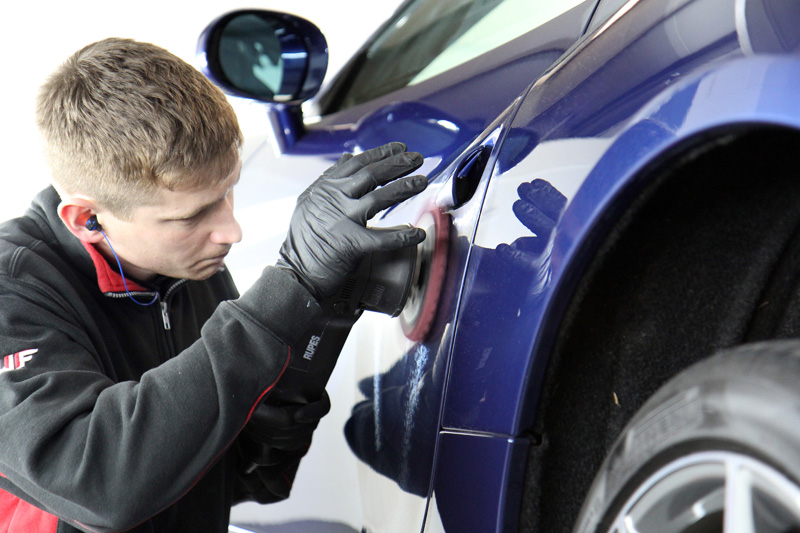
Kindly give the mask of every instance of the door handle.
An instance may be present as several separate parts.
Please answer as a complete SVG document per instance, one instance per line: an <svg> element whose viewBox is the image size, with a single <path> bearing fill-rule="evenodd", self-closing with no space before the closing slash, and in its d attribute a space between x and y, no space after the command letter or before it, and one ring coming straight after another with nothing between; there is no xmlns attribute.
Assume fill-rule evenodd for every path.
<svg viewBox="0 0 800 533"><path fill-rule="evenodd" d="M493 146L491 145L483 145L475 148L463 159L456 169L452 182L452 196L453 208L458 208L470 200L476 192L489 159Z"/></svg>

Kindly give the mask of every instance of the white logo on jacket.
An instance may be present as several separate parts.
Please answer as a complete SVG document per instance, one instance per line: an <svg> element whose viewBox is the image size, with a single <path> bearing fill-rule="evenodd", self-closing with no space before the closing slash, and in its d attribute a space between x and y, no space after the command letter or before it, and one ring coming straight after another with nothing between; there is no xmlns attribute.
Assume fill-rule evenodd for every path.
<svg viewBox="0 0 800 533"><path fill-rule="evenodd" d="M39 349L28 349L12 354L6 356L2 358L2 367L0 367L0 374L6 372L23 368L28 362L32 360L32 357Z"/></svg>
<svg viewBox="0 0 800 533"><path fill-rule="evenodd" d="M320 336L313 335L310 339L304 353L304 359L311 360L313 359L316 350L321 338Z"/></svg>

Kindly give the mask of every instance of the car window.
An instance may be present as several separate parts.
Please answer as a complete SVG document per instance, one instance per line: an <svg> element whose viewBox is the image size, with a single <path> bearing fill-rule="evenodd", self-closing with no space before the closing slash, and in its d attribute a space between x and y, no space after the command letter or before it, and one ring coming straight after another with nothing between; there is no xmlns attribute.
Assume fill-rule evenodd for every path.
<svg viewBox="0 0 800 533"><path fill-rule="evenodd" d="M582 0L418 0L407 3L369 46L351 63L322 106L327 113L351 107L406 86L420 83L483 54L541 25L581 3Z"/></svg>
<svg viewBox="0 0 800 533"><path fill-rule="evenodd" d="M426 66L411 80L410 84L418 83L446 71L504 44L540 26L576 5L580 4L582 0L557 1L549 0L506 0L499 3L451 42Z"/></svg>

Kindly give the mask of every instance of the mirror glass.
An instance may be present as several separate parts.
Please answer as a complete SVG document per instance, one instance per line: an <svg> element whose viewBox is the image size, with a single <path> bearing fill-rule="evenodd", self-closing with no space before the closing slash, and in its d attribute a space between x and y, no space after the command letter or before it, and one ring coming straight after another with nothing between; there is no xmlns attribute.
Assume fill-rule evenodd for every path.
<svg viewBox="0 0 800 533"><path fill-rule="evenodd" d="M274 27L270 22L254 14L247 14L232 18L220 34L219 53L221 69L232 85L265 99L279 99L282 92L284 66L282 56L281 44Z"/></svg>

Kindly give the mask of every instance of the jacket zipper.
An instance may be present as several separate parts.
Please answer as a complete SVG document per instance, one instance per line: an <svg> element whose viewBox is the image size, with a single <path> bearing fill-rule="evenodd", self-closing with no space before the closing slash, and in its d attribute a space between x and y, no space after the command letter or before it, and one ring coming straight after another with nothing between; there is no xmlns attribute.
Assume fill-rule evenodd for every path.
<svg viewBox="0 0 800 533"><path fill-rule="evenodd" d="M171 326L169 317L168 306L166 301L162 300L160 303L162 318L165 330L170 330Z"/></svg>
<svg viewBox="0 0 800 533"><path fill-rule="evenodd" d="M169 315L168 299L176 289L188 281L185 279L181 279L171 285L160 299L160 305L163 324L166 331L172 330Z"/></svg>
<svg viewBox="0 0 800 533"><path fill-rule="evenodd" d="M168 288L163 295L159 294L159 304L163 328L163 332L162 336L166 350L166 356L165 361L176 355L172 337L171 326L171 321L169 315L169 303L172 295L178 287L179 287L188 281L184 279L177 281L170 286Z"/></svg>

